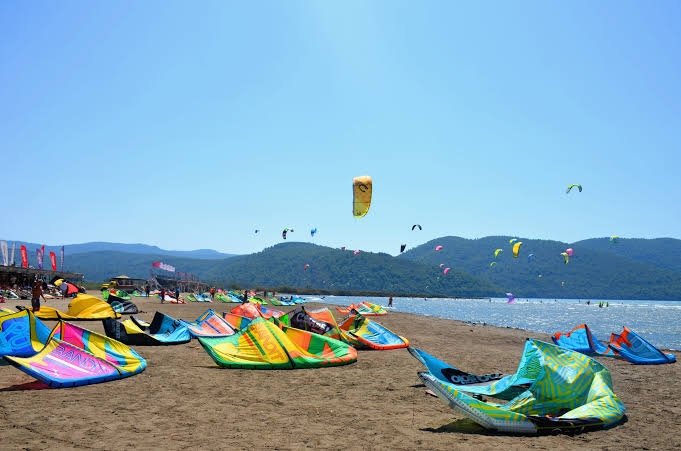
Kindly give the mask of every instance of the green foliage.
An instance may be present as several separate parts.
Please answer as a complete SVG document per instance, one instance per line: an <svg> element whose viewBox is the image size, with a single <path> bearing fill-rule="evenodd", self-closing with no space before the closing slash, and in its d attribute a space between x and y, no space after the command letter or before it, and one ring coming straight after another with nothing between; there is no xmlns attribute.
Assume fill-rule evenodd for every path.
<svg viewBox="0 0 681 451"><path fill-rule="evenodd" d="M508 236L496 236L472 240L455 237L447 237L436 239L404 253L400 257L425 264L436 265L443 261L452 267L524 297L681 300L681 275L678 254L674 249L681 247L681 241L677 240L660 244L659 240L622 240L616 244L610 244L609 239L602 238L570 244L556 241L519 238L523 243L519 257L513 259ZM575 252L567 266L560 254L571 246ZM498 247L505 251L495 259L492 252ZM438 243L445 248L439 252L432 251ZM497 261L497 266L490 267L491 261ZM528 254L535 254L529 261Z"/></svg>

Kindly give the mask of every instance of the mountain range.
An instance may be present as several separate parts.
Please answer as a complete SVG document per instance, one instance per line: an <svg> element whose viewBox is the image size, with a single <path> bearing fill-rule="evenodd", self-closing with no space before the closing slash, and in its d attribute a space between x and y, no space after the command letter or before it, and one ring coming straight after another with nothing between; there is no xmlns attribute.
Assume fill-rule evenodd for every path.
<svg viewBox="0 0 681 451"><path fill-rule="evenodd" d="M407 251L397 257L382 253L363 252L357 255L352 252L308 243L294 242L281 243L250 255L230 255L207 249L191 251L170 251L147 245L98 242L66 245L66 270L84 273L86 281L102 281L120 274L143 278L148 277L152 261L161 260L176 267L180 271L192 273L209 283L220 286L277 288L282 287L341 293L370 292L400 295L439 296L502 296L509 291L520 297L603 299L644 299L681 300L681 240L669 238L647 239L620 239L614 242L607 238L594 238L573 243L504 236L493 236L475 239L448 236L435 239ZM523 243L516 259L511 254L510 238L516 238ZM570 247L575 251L567 265L560 254ZM503 249L495 259L493 253L496 248ZM28 243L29 250L33 250L39 245ZM451 268L447 275L442 273L445 267ZM57 251L59 246L47 246Z"/></svg>

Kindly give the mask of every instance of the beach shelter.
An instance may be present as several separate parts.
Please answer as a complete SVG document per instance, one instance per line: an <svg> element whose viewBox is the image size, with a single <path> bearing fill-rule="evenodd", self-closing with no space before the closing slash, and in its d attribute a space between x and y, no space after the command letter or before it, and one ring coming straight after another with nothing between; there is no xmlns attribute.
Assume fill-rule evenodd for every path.
<svg viewBox="0 0 681 451"><path fill-rule="evenodd" d="M480 384L461 380L456 383L428 365L429 372L420 372L419 376L425 385L452 408L486 428L500 432L534 434L541 432L580 430L614 426L623 419L625 407L613 390L610 373L606 367L586 355L538 340L528 339L516 372L500 379ZM489 396L506 402L483 401L481 396Z"/></svg>
<svg viewBox="0 0 681 451"><path fill-rule="evenodd" d="M117 341L67 322L60 320L46 338L39 321L28 309L16 314L16 318L28 318L29 326L23 338L26 347L16 346L15 355L3 355L4 359L15 367L52 388L73 387L116 380L138 374L146 369L146 360L129 347ZM0 335L5 335L6 331L16 332L13 325L6 323L6 315L1 318L3 330ZM41 347L37 344L44 339ZM27 352L31 347L33 352Z"/></svg>
<svg viewBox="0 0 681 451"><path fill-rule="evenodd" d="M40 310L34 315L41 319L87 320L101 320L107 318L120 318L120 314L113 309L111 305L102 300L90 295L79 293L68 305L67 312L63 312L48 306L41 306ZM25 307L17 306L17 309L25 309Z"/></svg>
<svg viewBox="0 0 681 451"><path fill-rule="evenodd" d="M244 329L232 336L220 338L199 338L200 343L209 355L220 367L227 368L258 369L297 369L344 365L354 363L357 358L357 351L352 347L338 340L285 326L279 327L273 323L262 318L256 318Z"/></svg>
<svg viewBox="0 0 681 451"><path fill-rule="evenodd" d="M106 335L128 345L156 346L173 345L182 344L191 341L191 335L187 326L180 321L169 316L156 311L154 317L151 323L147 323L133 316L129 319L122 321L114 319L107 319L103 320L103 324Z"/></svg>

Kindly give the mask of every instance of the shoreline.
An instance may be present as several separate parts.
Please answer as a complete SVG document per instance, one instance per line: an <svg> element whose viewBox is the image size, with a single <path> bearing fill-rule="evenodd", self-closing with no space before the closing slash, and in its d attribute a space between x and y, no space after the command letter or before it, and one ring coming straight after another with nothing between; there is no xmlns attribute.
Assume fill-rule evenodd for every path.
<svg viewBox="0 0 681 451"><path fill-rule="evenodd" d="M190 446L202 449L450 449L536 448L541 449L620 449L623 443L633 448L672 449L681 447L681 432L675 424L681 409L669 393L681 388L676 364L647 367L609 359L598 359L610 369L616 392L627 407L627 421L610 429L572 435L538 436L516 436L492 434L481 430L439 400L427 395L416 374L424 367L405 350L383 351L360 351L357 363L347 366L309 370L281 370L259 371L219 369L195 340L185 345L162 347L133 347L149 362L145 373L119 381L61 390L11 390L33 379L10 366L0 367L0 412L6 418L3 442L8 449L90 448L108 449L132 446L138 449L178 449ZM551 342L547 334L392 311L387 315L373 318L409 340L412 344L463 370L477 373L496 372L513 373L517 367L525 339L531 337ZM132 298L142 311L139 317L149 321L156 310L191 321L210 307L218 312L231 310L236 304L211 303L163 304L155 298ZM84 327L101 333L101 322L78 322ZM50 300L47 305L65 310L69 300ZM328 307L340 317L330 304L308 303L311 308ZM31 304L26 300L7 303L6 307ZM286 311L295 307L274 307Z"/></svg>

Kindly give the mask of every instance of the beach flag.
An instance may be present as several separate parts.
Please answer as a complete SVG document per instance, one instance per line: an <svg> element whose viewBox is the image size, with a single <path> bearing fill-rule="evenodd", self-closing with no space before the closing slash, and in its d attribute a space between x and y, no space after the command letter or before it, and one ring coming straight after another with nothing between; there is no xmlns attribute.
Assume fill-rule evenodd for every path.
<svg viewBox="0 0 681 451"><path fill-rule="evenodd" d="M14 259L15 253L15 248L16 242L13 242L12 244L12 248L10 260L10 265L14 265L15 261Z"/></svg>
<svg viewBox="0 0 681 451"><path fill-rule="evenodd" d="M2 263L4 266L8 266L8 246L7 242L3 240L4 241L0 241L0 246L2 253Z"/></svg>
<svg viewBox="0 0 681 451"><path fill-rule="evenodd" d="M22 267L24 268L28 268L28 258L27 249L25 245L21 245L20 250L22 262Z"/></svg>
<svg viewBox="0 0 681 451"><path fill-rule="evenodd" d="M64 246L62 246L61 249L60 254L61 266L61 270L64 271Z"/></svg>
<svg viewBox="0 0 681 451"><path fill-rule="evenodd" d="M56 271L57 269L57 258L55 252L51 251L50 251L49 255L52 271Z"/></svg>
<svg viewBox="0 0 681 451"><path fill-rule="evenodd" d="M37 264L38 268L39 269L43 269L44 255L44 250L45 246L44 245L40 248L36 249L36 254L38 262Z"/></svg>

